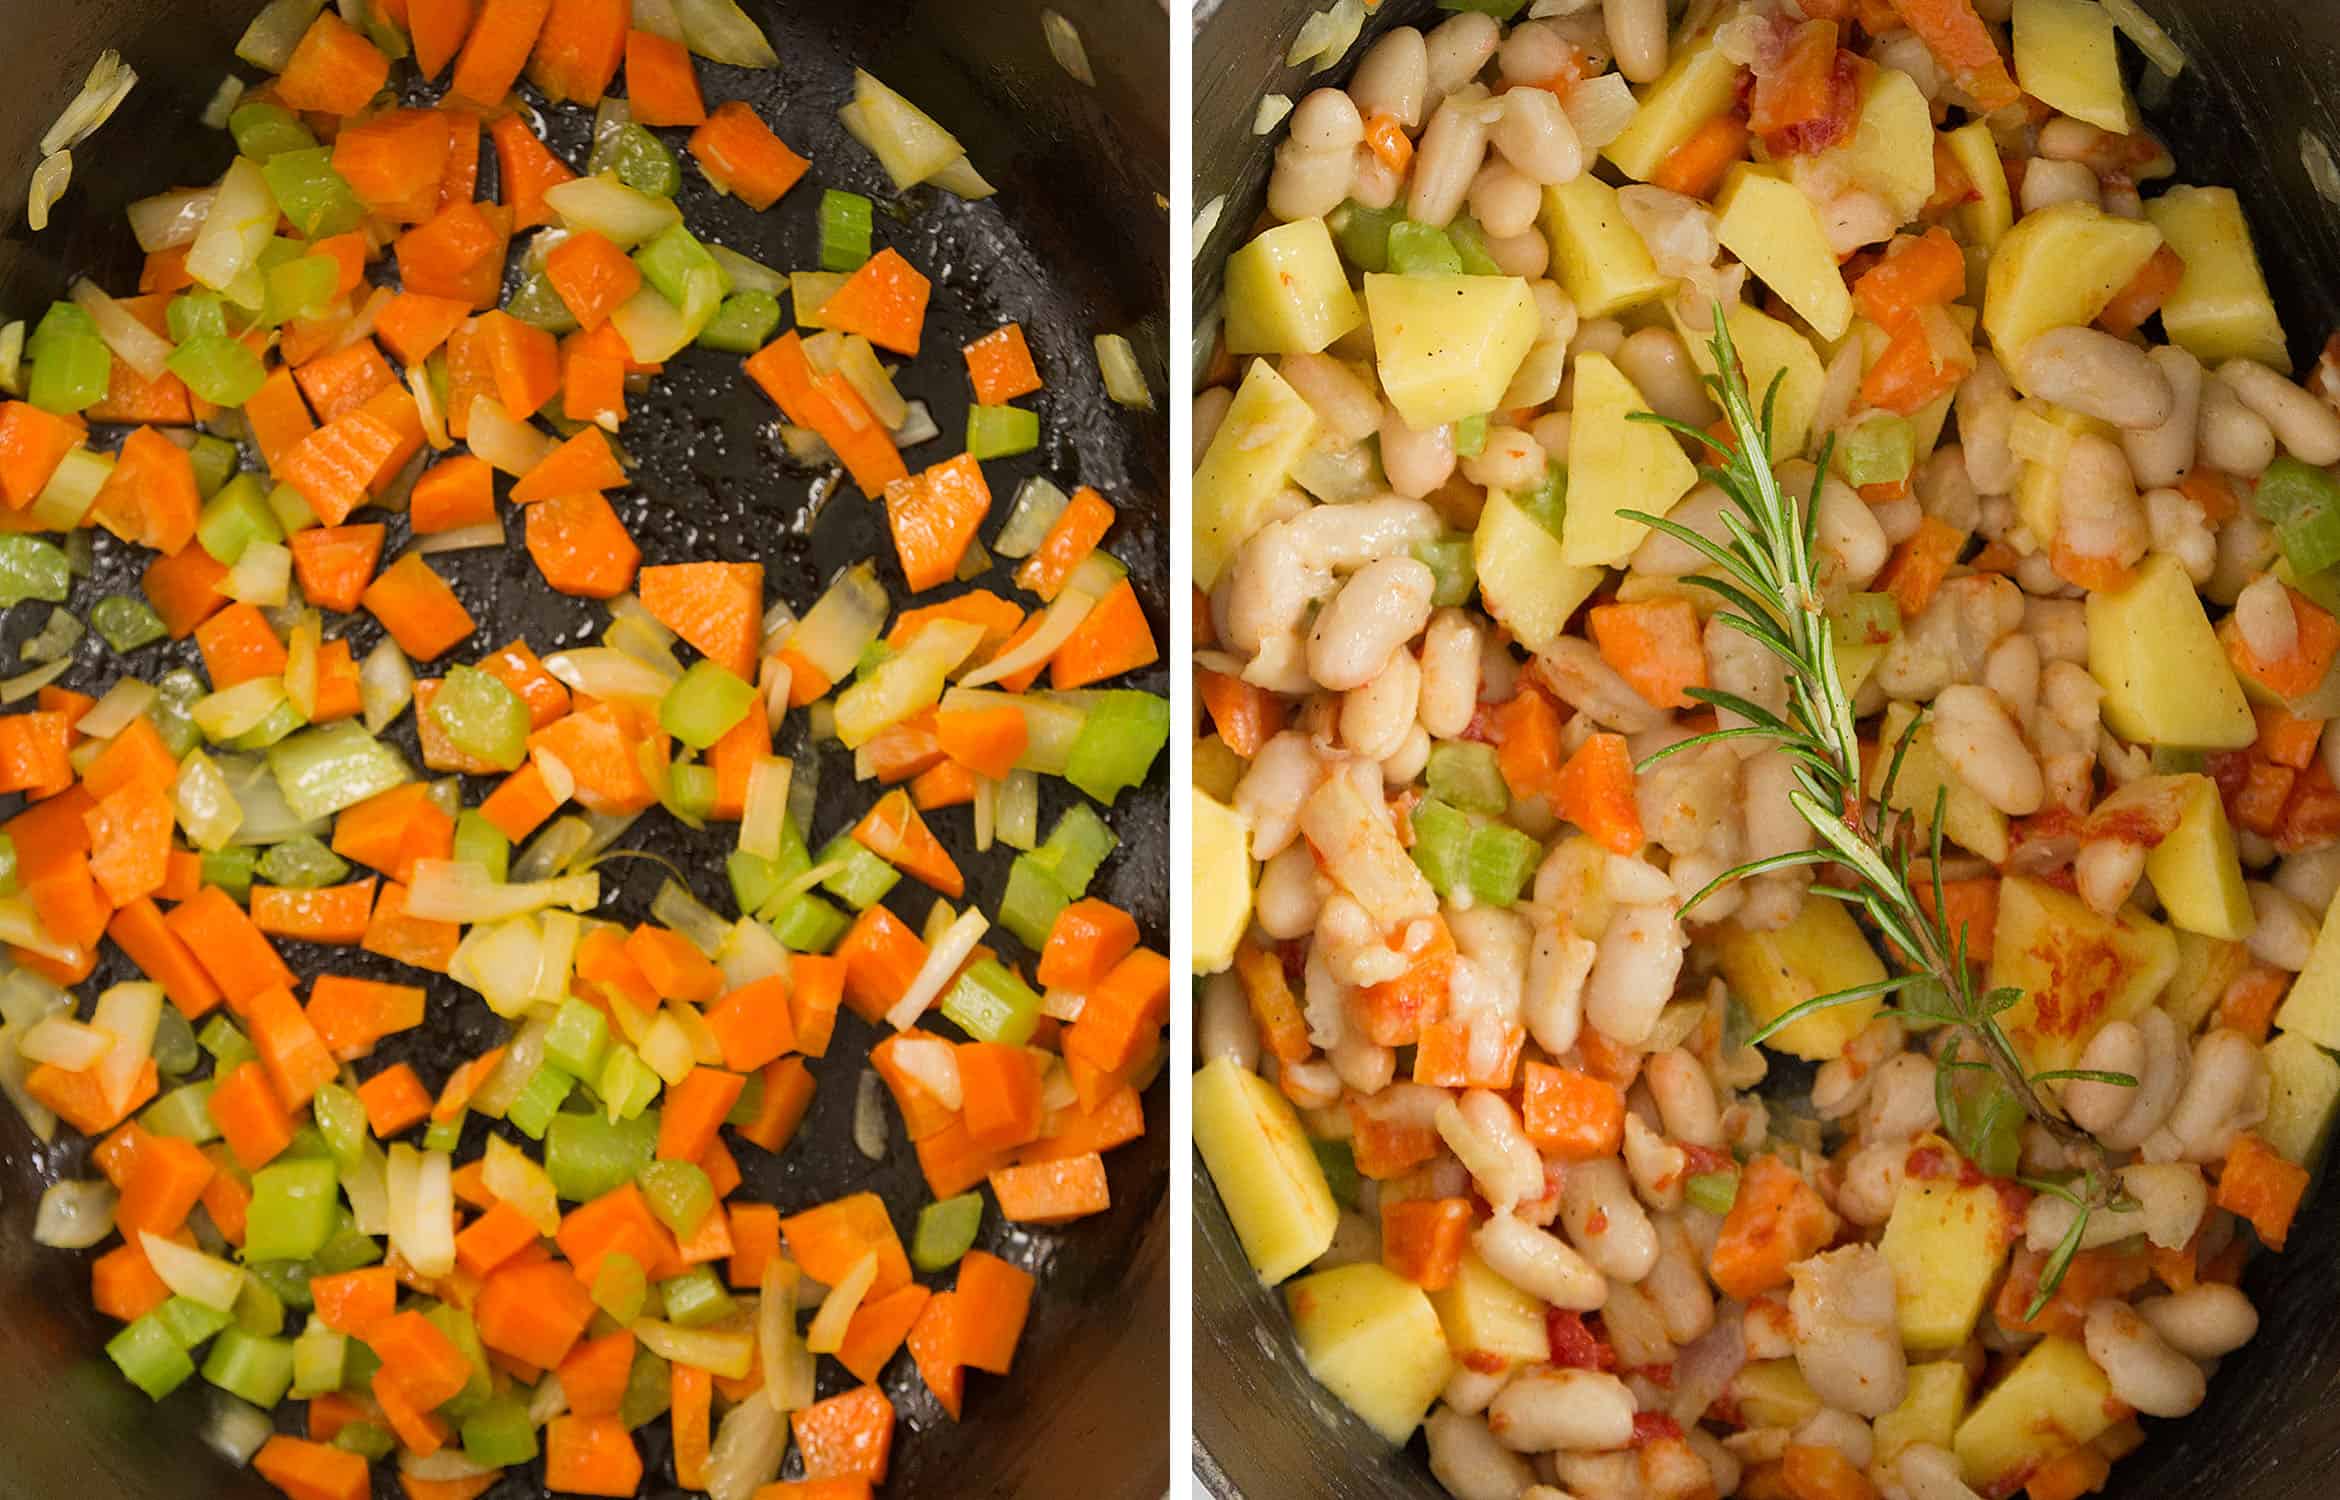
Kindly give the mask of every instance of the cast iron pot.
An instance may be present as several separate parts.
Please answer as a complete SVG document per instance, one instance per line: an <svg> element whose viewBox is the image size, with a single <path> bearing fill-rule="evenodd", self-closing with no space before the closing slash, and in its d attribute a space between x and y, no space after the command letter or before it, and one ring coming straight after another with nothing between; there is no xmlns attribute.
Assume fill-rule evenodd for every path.
<svg viewBox="0 0 2340 1500"><path fill-rule="evenodd" d="M704 66L708 101L745 96L816 166L809 183L765 216L714 195L686 164L682 205L692 228L781 269L817 264L810 190L825 184L870 193L881 202L879 233L937 279L927 354L903 375L906 395L928 401L944 434L963 432L967 399L958 346L1011 318L1022 321L1049 381L1040 451L987 467L1000 509L1029 473L1094 484L1122 509L1115 540L1159 633L1167 620L1167 422L1112 406L1094 372L1093 334L1129 334L1157 392L1166 382L1168 113L1166 18L1158 0L1050 0L1083 34L1097 86L1080 87L1051 59L1032 0L963 5L944 0L748 0L784 60L775 74ZM1152 1137L1112 1155L1110 1213L1061 1232L1016 1233L991 1214L981 1244L1042 1274L1042 1287L1013 1380L972 1380L965 1423L947 1420L901 1357L883 1382L902 1416L888 1495L1156 1499L1168 1488L1168 1089L1147 1099ZM34 316L81 271L117 291L135 283L138 259L121 210L131 198L217 176L232 146L196 123L259 0L0 0L0 41L18 71L0 100L9 203L0 214L0 317ZM43 1249L30 1239L38 1193L56 1174L90 1175L80 1145L40 1147L11 1109L0 1115L0 1496L35 1500L274 1495L265 1482L214 1457L197 1438L208 1394L197 1381L155 1406L121 1380L101 1351L113 1326L90 1308L86 1254ZM713 556L766 563L768 591L803 609L842 565L875 555L895 599L906 597L878 506L786 461L771 408L729 357L688 350L634 411L621 440L640 465L635 487L613 498L652 564ZM927 1193L897 1122L885 1160L869 1163L850 1144L854 1084L873 1034L848 1017L823 1061L812 1115L781 1157L739 1147L751 1192L790 1211L848 1191L880 1191L905 1235ZM981 206L915 189L915 213L887 219L883 172L835 121L856 64L877 71L956 132L1001 193ZM517 517L508 548L436 557L483 627L445 660L471 660L519 635L541 645L599 631L599 608L549 592L522 550ZM22 228L23 191L41 136L102 48L118 47L143 78L123 110L76 154L75 181L47 231ZM496 1037L491 1016L453 982L345 951L286 953L293 966L431 982L431 1023L381 1053L413 1061L429 1084ZM1166 757L1149 786L1124 795L1112 816L1124 845L1100 878L1101 894L1137 913L1156 946L1166 938ZM621 842L670 859L710 904L725 905L722 834L696 840L656 813ZM665 871L643 859L606 865L615 914L637 920ZM101 535L95 572L73 604L134 588L143 559ZM546 119L554 149L581 164L591 112L568 107ZM1008 868L999 852L967 863L971 897L995 911ZM675 1494L662 1428L643 1429L648 1495ZM0 622L0 654L8 662L47 611L28 605ZM89 636L70 683L106 683L122 668ZM822 795L813 837L833 836L867 794ZM169 645L144 648L125 665L150 680L192 655ZM928 901L903 884L891 899L907 921L922 920ZM374 642L370 620L335 618L361 655ZM832 752L820 769L829 788L850 785L849 760ZM541 1494L541 1469L531 1465L496 1493ZM1077 794L1058 782L1044 795L1043 827ZM971 849L963 814L942 817L961 859ZM958 451L949 436L908 455L918 465ZM851 1382L827 1360L823 1396ZM83 993L128 974L102 968ZM804 754L791 725L781 753ZM386 551L405 545L396 517Z"/></svg>
<svg viewBox="0 0 2340 1500"><path fill-rule="evenodd" d="M2312 367L2327 334L2339 326L2340 184L2328 153L2340 145L2340 9L2327 0L2228 0L2216 5L2144 0L2185 49L2193 65L2165 91L2140 82L2150 124L2174 150L2182 180L2238 189L2303 372ZM2141 1497L2188 1494L2286 1500L2323 1493L2340 1462L2340 1282L2329 1270L2340 1228L2340 1190L2321 1180L2293 1233L2289 1255L2259 1257L2243 1283L2263 1316L2259 1336L2218 1370L2203 1408L2183 1421L2147 1421L2148 1444L2115 1467L2108 1496ZM1222 1500L1439 1497L1418 1441L1395 1454L1302 1370L1279 1295L1258 1285L1198 1158L1195 1239L1195 1469ZM1217 304L1220 267L1259 219L1274 141L1250 133L1256 100L1274 91L1298 100L1311 87L1344 80L1375 35L1396 24L1434 25L1443 15L1427 0L1385 0L1339 69L1312 79L1281 63L1292 36L1321 0L1202 0L1196 19L1195 201L1227 195L1226 207L1195 261L1198 320ZM2133 82L2141 62L2124 47Z"/></svg>

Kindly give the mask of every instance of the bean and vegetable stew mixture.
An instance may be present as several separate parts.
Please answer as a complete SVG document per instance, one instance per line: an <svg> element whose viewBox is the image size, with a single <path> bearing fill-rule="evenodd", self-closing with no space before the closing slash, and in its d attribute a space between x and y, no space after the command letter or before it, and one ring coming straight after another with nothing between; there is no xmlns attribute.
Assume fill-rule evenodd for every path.
<svg viewBox="0 0 2340 1500"><path fill-rule="evenodd" d="M885 240L890 219L991 192L948 132L867 73L841 115L902 198L827 191L747 102L704 97L779 60L730 0L412 0L356 6L273 0L237 48L255 73L214 102L225 174L131 206L145 267L134 297L92 284L1 336L0 575L9 605L54 609L0 696L0 788L23 807L0 828L0 1088L68 1169L39 1205L42 1242L83 1251L120 1375L153 1398L207 1384L212 1443L298 1500L467 1499L509 1477L564 1494L633 1496L647 1480L728 1500L867 1497L885 1480L900 1398L923 1423L958 1418L968 1370L1008 1374L1036 1287L1025 1258L1110 1201L1102 1153L1138 1138L1168 1005L1168 966L1129 914L1087 892L1118 841L1100 810L1145 782L1169 731L1164 698L1112 685L1157 657L1102 494L1029 481L996 531L983 464L1036 446L1035 393L1099 372L1038 364L1012 322L964 349L976 404L962 453L894 386L894 364L920 355L930 281ZM854 562L815 597L783 598L757 562L675 554L693 539L628 532L625 419L671 361L757 386L834 506L882 506L896 555ZM932 1196L909 1224L870 1191L777 1204L740 1187L799 1139L818 1076L855 1093L850 1160L874 1171L900 1114ZM523 529L527 589L605 603L562 639L491 639L433 559L505 543L507 520ZM693 234L673 198L690 172L756 211L818 213L819 269L784 274ZM693 872L611 863L639 819L701 830ZM977 907L951 848L1018 851L993 914ZM547 111L594 112L589 158L563 161L539 132ZM63 688L85 620L107 645L98 697ZM143 590L86 601L83 575L140 576ZM614 902L629 871L657 894L621 921ZM463 1051L408 1045L457 1023Z"/></svg>
<svg viewBox="0 0 2340 1500"><path fill-rule="evenodd" d="M1256 129L1283 129L1260 229L1228 260L1218 357L1196 402L1197 698L1198 1148L1254 1267L1283 1293L1308 1370L1387 1441L1424 1429L1430 1472L1464 1500L2073 1498L2099 1488L2151 1419L2184 1416L2259 1320L2237 1277L2253 1251L2283 1249L2340 1088L2340 928L2322 921L2340 881L2340 575L2340 387L2327 367L2300 384L2235 194L2182 182L2124 84L2122 32L2169 87L2185 60L2126 0L1700 0L1670 30L1663 0L1451 0L1432 30L1386 29L1340 87L1263 105ZM1339 62L1363 13L1345 2L1309 24L1291 61Z"/></svg>

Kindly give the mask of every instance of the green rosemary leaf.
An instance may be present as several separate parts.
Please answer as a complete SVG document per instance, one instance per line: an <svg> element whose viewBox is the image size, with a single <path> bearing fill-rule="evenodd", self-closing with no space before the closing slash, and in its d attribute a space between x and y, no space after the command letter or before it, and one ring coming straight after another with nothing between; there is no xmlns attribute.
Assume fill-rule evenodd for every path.
<svg viewBox="0 0 2340 1500"><path fill-rule="evenodd" d="M2132 1075L2114 1071L2079 1069L2042 1070L2028 1075L2028 1080L2035 1085L2044 1082L2079 1080L2098 1082L2120 1087L2136 1087L2139 1081Z"/></svg>
<svg viewBox="0 0 2340 1500"><path fill-rule="evenodd" d="M1922 976L1903 975L1814 996L1789 1008L1757 1030L1749 1040L1751 1044L1760 1043L1807 1016L1853 1003L1896 993L1911 986Z"/></svg>
<svg viewBox="0 0 2340 1500"><path fill-rule="evenodd" d="M1724 871L1694 893L1679 909L1679 915L1685 916L1713 893L1734 882L1780 870L1833 863L1825 854L1809 850L1790 852L1745 862Z"/></svg>
<svg viewBox="0 0 2340 1500"><path fill-rule="evenodd" d="M2043 1267L2034 1297L2025 1314L2026 1323L2036 1319L2052 1299L2080 1249L2090 1216L2086 1202L2079 1202L2074 1220Z"/></svg>

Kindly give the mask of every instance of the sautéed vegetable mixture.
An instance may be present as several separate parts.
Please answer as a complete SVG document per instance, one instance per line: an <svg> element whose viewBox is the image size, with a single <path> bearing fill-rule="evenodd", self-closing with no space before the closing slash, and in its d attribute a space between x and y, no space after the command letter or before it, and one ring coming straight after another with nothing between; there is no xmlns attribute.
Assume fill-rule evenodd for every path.
<svg viewBox="0 0 2340 1500"><path fill-rule="evenodd" d="M2283 1250L2340 1092L2340 929L2324 921L2339 881L2340 384L2296 369L2235 194L2194 183L2139 121L2118 33L2168 76L2185 60L2126 0L1696 0L1671 28L1663 0L1447 0L1434 26L1384 30L1341 87L1263 106L1259 129L1281 129L1263 223L1228 261L1217 353L1195 404L1196 766L1197 1145L1254 1268L1283 1293L1307 1369L1387 1442L1424 1434L1431 1473L1462 1499L2071 1500L2100 1487L2152 1420L2185 1416L2260 1319L2237 1277L2254 1250Z"/></svg>
<svg viewBox="0 0 2340 1500"><path fill-rule="evenodd" d="M1166 700L1118 684L1158 655L1100 493L1030 481L996 532L983 463L1034 448L1044 370L1011 322L963 351L976 403L962 452L893 383L894 364L919 356L931 283L874 228L871 198L806 184L809 164L744 102L705 99L699 62L776 67L763 33L727 0L403 0L356 28L315 0L273 0L238 50L266 81L221 92L224 175L132 206L145 272L118 297L91 283L0 339L0 589L11 606L55 605L0 718L0 789L23 805L1 828L0 1086L42 1139L90 1142L40 1204L40 1239L87 1252L112 1364L150 1398L208 1385L213 1444L296 1500L361 1500L392 1481L412 1500L467 1500L509 1476L563 1494L626 1496L671 1485L724 1500L867 1497L886 1480L898 1396L957 1420L970 1370L1007 1375L1038 1287L1002 1249L1108 1208L1104 1152L1139 1137L1168 1005L1168 961L1090 885L1119 842L1099 810L1145 782L1169 731ZM723 368L739 357L799 458L850 477L830 503L883 506L895 553L845 567L817 598L777 598L760 562L673 557L675 538L633 535L607 496L630 486L623 422L672 360ZM741 1184L795 1141L829 1051L866 1048L853 1143L874 1162L901 1114L932 1198L905 1223L873 1191L779 1207ZM505 543L508 520L550 591L607 604L595 641L487 637L433 557ZM990 194L947 132L867 73L842 114L897 188ZM758 211L818 210L819 268L784 274L696 237L673 200L687 170ZM702 831L705 861L621 922L603 880L639 818ZM111 655L100 697L60 686L84 622L64 607L90 559L144 547L143 587L86 608ZM589 160L561 160L514 91L523 73L548 106L597 109ZM1018 850L996 913L974 906L953 848ZM448 1028L490 1041L448 1070L403 1043Z"/></svg>

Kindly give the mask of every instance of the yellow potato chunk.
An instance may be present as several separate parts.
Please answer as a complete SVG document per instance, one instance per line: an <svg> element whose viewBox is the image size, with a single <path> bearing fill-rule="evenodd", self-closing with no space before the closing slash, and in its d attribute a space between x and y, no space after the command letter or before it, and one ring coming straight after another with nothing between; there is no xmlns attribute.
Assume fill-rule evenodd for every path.
<svg viewBox="0 0 2340 1500"><path fill-rule="evenodd" d="M2275 1025L2284 1031L2296 1033L2324 1047L2340 1050L2340 922L2327 910L2306 968L2295 978L2291 990L2275 1015ZM2333 910L2340 910L2340 902L2336 902Z"/></svg>
<svg viewBox="0 0 2340 1500"><path fill-rule="evenodd" d="M2135 115L2121 80L2114 20L2096 0L2015 0L2012 17L2014 71L2021 89L2062 113L2119 135L2133 130Z"/></svg>
<svg viewBox="0 0 2340 1500"><path fill-rule="evenodd" d="M1885 979L1886 969L1842 903L1826 899L1808 899L1790 925L1775 931L1752 932L1726 925L1720 948L1720 965L1726 981L1760 1027L1808 999ZM1765 1043L1769 1048L1814 1061L1836 1058L1877 1013L1882 1001L1868 998L1815 1012L1789 1025Z"/></svg>
<svg viewBox="0 0 2340 1500"><path fill-rule="evenodd" d="M1562 559L1574 567L1622 566L1649 531L1645 523L1625 518L1626 510L1663 517L1697 482L1696 468L1668 429L1635 416L1651 409L1632 382L1604 355L1586 352L1575 359L1575 401L1568 450L1569 490L1561 541Z"/></svg>
<svg viewBox="0 0 2340 1500"><path fill-rule="evenodd" d="M1957 776L1935 746L1933 725L1929 719L1910 735L1887 805L1913 815L1929 829L1938 799L1942 803L1945 838L1950 842L1995 864L2004 863L2010 846L2009 819ZM1880 728L1880 744L1888 748L1876 760L1869 774L1867 789L1872 796L1884 795L1884 781L1891 768L1892 747L1900 745L1916 711L1906 704L1890 704Z"/></svg>
<svg viewBox="0 0 2340 1500"><path fill-rule="evenodd" d="M1307 451L1319 425L1312 407L1264 360L1251 361L1234 401L1198 467L1193 480L1193 565L1196 584L1207 591L1213 587L1223 566L1263 523L1283 492L1292 469Z"/></svg>
<svg viewBox="0 0 2340 1500"><path fill-rule="evenodd" d="M2027 214L2005 234L1992 256L1986 280L1982 324L1995 349L2012 355L2038 334L2052 328L2092 323L2162 245L2163 233L2151 223L2120 218L2085 204L2067 201Z"/></svg>
<svg viewBox="0 0 2340 1500"><path fill-rule="evenodd" d="M1832 342L1842 337L1852 322L1853 302L1812 201L1795 185L1750 164L1733 168L1716 200L1719 241L1823 338Z"/></svg>
<svg viewBox="0 0 2340 1500"><path fill-rule="evenodd" d="M1249 826L1240 814L1219 800L1198 790L1190 798L1190 817L1193 842L1191 921L1194 947L1193 968L1196 973L1214 973L1228 968L1251 918L1254 866L1249 854Z"/></svg>
<svg viewBox="0 0 2340 1500"><path fill-rule="evenodd" d="M1907 1392L1900 1405L1875 1421L1876 1458L1880 1465L1889 1464L1905 1448L1922 1443L1949 1450L1957 1426L1965 1414L1973 1380L1962 1362L1953 1359L1916 1364L1909 1367Z"/></svg>
<svg viewBox="0 0 2340 1500"><path fill-rule="evenodd" d="M2149 1007L2177 970L2177 945L2169 929L2129 909L2108 919L2074 896L2034 879L2011 877L2002 881L1987 982L1993 988L2011 986L2023 991L2023 998L2000 1016L2001 1024L2030 1072L2073 1067L2090 1039L2110 1021L2131 1019Z"/></svg>
<svg viewBox="0 0 2340 1500"><path fill-rule="evenodd" d="M2090 1441L2112 1425L2115 1406L2108 1383L2079 1342L2053 1335L2042 1340L1975 1406L1956 1429L1952 1447L1968 1486L1992 1493L2064 1450Z"/></svg>
<svg viewBox="0 0 2340 1500"><path fill-rule="evenodd" d="M1543 1302L1495 1273L1473 1250L1465 1249L1450 1285L1429 1295L1449 1348L1458 1359L1491 1358L1507 1363L1537 1362L1550 1357Z"/></svg>
<svg viewBox="0 0 2340 1500"><path fill-rule="evenodd" d="M2187 265L2179 285L2160 311L2169 339L2211 365L2236 357L2250 358L2285 372L2291 368L2285 334L2267 285L2239 199L2232 189L2178 186L2147 203L2145 213Z"/></svg>
<svg viewBox="0 0 2340 1500"><path fill-rule="evenodd" d="M2182 810L2177 828L2147 855L2146 870L2171 925L2218 939L2240 940L2248 936L2256 922L2245 886L2234 836L2216 786L2207 776L2196 774L2167 779L2181 782Z"/></svg>
<svg viewBox="0 0 2340 1500"><path fill-rule="evenodd" d="M1192 1103L1194 1140L1252 1264L1266 1285L1285 1281L1325 1252L1334 1235L1339 1213L1320 1164L1291 1104L1272 1084L1223 1057L1194 1074Z"/></svg>
<svg viewBox="0 0 2340 1500"><path fill-rule="evenodd" d="M1362 323L1363 316L1347 281L1328 228L1321 218L1306 218L1265 231L1230 256L1225 269L1225 340L1230 354L1316 353Z"/></svg>
<svg viewBox="0 0 2340 1500"><path fill-rule="evenodd" d="M1735 105L1741 65L1717 47L1711 30L1678 49L1664 75L1640 91L1640 106L1623 132L1601 153L1635 182L1649 182L1668 157L1703 126Z"/></svg>
<svg viewBox="0 0 2340 1500"><path fill-rule="evenodd" d="M2304 1035L2286 1032L2275 1036L2262 1051L2272 1081L2267 1118L2257 1129L2272 1149L2287 1160L2313 1169L2324 1148L2340 1097L2340 1063Z"/></svg>
<svg viewBox="0 0 2340 1500"><path fill-rule="evenodd" d="M1655 300L1665 293L1672 283L1657 272L1645 244L1624 216L1615 189L1587 172L1568 184L1546 188L1540 225L1551 245L1551 275L1562 284L1584 320L1607 316Z"/></svg>
<svg viewBox="0 0 2340 1500"><path fill-rule="evenodd" d="M1411 428L1426 429L1493 411L1537 337L1542 323L1526 281L1517 277L1367 274L1365 290L1382 390Z"/></svg>
<svg viewBox="0 0 2340 1500"><path fill-rule="evenodd" d="M1405 1443L1455 1369L1438 1317L1423 1290L1377 1263L1365 1262L1322 1271L1290 1284L1285 1294L1304 1362L1311 1375L1341 1400L1385 1440L1394 1445Z"/></svg>
<svg viewBox="0 0 2340 1500"><path fill-rule="evenodd" d="M1606 576L1602 568L1571 565L1564 557L1561 542L1501 491L1491 491L1473 536L1474 563L1482 600L1489 613L1527 650L1538 650L1561 637L1570 618Z"/></svg>
<svg viewBox="0 0 2340 1500"><path fill-rule="evenodd" d="M1958 1349L1970 1336L2018 1231L2017 1219L1996 1188L1987 1182L1961 1186L1953 1176L1920 1178L1906 1177L1896 1199L1879 1249L1895 1274L1900 1331L1904 1346L1914 1351L1940 1352ZM1916 1148L1936 1150L1954 1174L1958 1159L1946 1144L1921 1139Z"/></svg>
<svg viewBox="0 0 2340 1500"><path fill-rule="evenodd" d="M2090 671L2104 691L2103 722L2124 740L2152 745L2210 750L2239 749L2255 743L2258 727L2236 675L2209 622L2201 600L2179 562L2164 553L2147 559L2129 587L2090 593L2085 605Z"/></svg>

